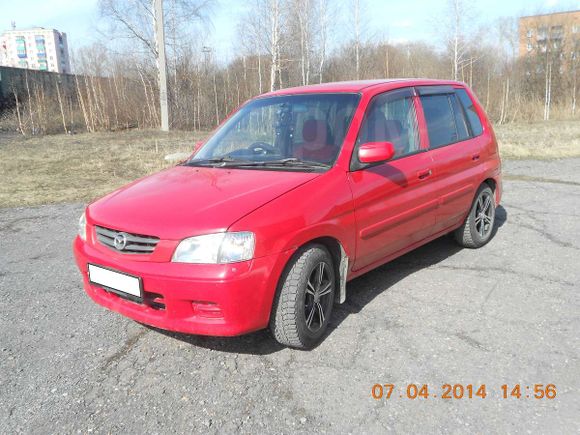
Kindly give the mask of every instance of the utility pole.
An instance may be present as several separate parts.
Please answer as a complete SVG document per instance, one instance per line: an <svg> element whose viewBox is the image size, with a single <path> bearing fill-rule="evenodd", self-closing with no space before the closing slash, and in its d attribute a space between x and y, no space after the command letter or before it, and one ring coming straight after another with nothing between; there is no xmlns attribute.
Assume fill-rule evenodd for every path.
<svg viewBox="0 0 580 435"><path fill-rule="evenodd" d="M161 131L169 131L168 97L167 92L167 73L165 47L164 26L163 5L161 0L153 0L155 17L155 34L157 50L157 63L159 75L159 91L160 101L161 123Z"/></svg>

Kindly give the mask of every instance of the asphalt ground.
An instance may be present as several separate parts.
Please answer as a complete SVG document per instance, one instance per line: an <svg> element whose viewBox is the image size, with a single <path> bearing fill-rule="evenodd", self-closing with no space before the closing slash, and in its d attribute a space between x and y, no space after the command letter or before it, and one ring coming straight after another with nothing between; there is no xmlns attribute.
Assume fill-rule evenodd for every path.
<svg viewBox="0 0 580 435"><path fill-rule="evenodd" d="M82 290L81 278L72 257L71 245L83 204L59 204L32 208L0 209L0 433L235 433L376 433L393 432L462 433L578 433L580 429L580 314L578 293L580 278L580 159L554 161L509 161L504 164L504 199L497 211L497 232L490 244L478 250L461 249L448 237L441 238L347 284L347 302L335 309L328 337L313 351L299 351L282 348L264 331L237 338L222 339L172 334L148 328L93 304ZM534 384L555 384L556 398L533 399ZM441 399L444 384L464 386L464 398ZM390 398L373 399L371 389L376 384L395 384ZM428 386L429 398L407 398L407 385ZM486 386L487 397L467 398L467 385ZM522 385L520 399L509 395L516 384ZM503 384L509 385L508 398L502 396Z"/></svg>

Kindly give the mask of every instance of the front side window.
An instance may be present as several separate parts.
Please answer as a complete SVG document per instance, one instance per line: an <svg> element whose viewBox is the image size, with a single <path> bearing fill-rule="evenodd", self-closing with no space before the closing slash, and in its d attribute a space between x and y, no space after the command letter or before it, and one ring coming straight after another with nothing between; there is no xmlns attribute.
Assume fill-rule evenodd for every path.
<svg viewBox="0 0 580 435"><path fill-rule="evenodd" d="M193 165L212 164L227 166L251 167L262 166L277 169L319 167L330 167L337 157L359 100L359 94L307 94L269 97L256 99L243 107L226 122L188 163Z"/></svg>
<svg viewBox="0 0 580 435"><path fill-rule="evenodd" d="M420 151L420 142L417 118L412 94L409 89L398 90L379 95L372 100L368 108L357 139L357 145L369 142L392 142L395 149L395 159Z"/></svg>

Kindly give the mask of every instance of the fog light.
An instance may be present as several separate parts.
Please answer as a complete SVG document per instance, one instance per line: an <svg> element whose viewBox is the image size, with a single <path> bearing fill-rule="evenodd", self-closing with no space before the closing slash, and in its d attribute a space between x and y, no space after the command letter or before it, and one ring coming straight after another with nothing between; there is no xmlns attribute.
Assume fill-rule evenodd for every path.
<svg viewBox="0 0 580 435"><path fill-rule="evenodd" d="M193 301L192 303L194 315L207 318L215 318L213 319L223 318L223 314L221 309L218 304L212 302L200 301Z"/></svg>

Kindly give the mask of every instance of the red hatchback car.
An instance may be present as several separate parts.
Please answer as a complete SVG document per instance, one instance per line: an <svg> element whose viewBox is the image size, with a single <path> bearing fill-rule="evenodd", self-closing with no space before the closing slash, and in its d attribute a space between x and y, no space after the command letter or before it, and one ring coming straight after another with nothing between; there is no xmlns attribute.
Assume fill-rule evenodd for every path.
<svg viewBox="0 0 580 435"><path fill-rule="evenodd" d="M463 83L431 80L381 80L322 84L271 92L249 101L223 123L194 155L179 165L134 182L90 204L80 220L79 233L73 248L87 294L97 303L143 323L178 332L229 337L269 327L279 343L296 348L311 348L321 341L329 322L334 304L346 301L346 282L440 236L453 232L460 245L476 249L491 240L496 208L501 196L501 167L496 138L481 106Z"/></svg>

